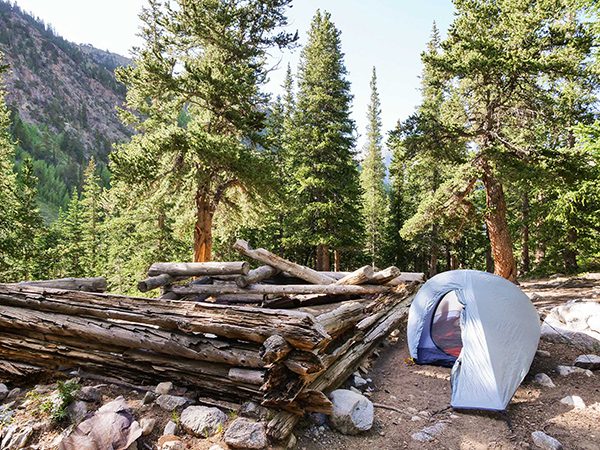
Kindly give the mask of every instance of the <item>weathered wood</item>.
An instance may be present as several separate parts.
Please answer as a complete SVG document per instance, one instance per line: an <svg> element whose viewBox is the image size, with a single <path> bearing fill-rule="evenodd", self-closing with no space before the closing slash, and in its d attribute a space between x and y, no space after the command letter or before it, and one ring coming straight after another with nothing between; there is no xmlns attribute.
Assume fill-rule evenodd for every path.
<svg viewBox="0 0 600 450"><path fill-rule="evenodd" d="M24 281L16 284L23 286L32 286L53 288L92 292L105 292L107 287L107 280L103 277L92 277L90 278L68 278L45 280Z"/></svg>
<svg viewBox="0 0 600 450"><path fill-rule="evenodd" d="M225 295L221 295L215 296L216 303L221 304L260 304L264 299L264 295L260 294L227 294Z"/></svg>
<svg viewBox="0 0 600 450"><path fill-rule="evenodd" d="M292 347L282 336L274 335L265 340L259 352L259 356L261 357L265 364L271 364L278 361L282 359L286 356L292 351Z"/></svg>
<svg viewBox="0 0 600 450"><path fill-rule="evenodd" d="M164 286L168 285L173 283L174 278L167 274L160 274L162 275L153 276L139 282L138 281L137 287L140 292L145 292Z"/></svg>
<svg viewBox="0 0 600 450"><path fill-rule="evenodd" d="M345 302L335 309L320 315L317 317L317 321L323 326L330 336L335 337L353 326L365 317L365 307L363 304L356 302Z"/></svg>
<svg viewBox="0 0 600 450"><path fill-rule="evenodd" d="M185 276L190 277L208 275L246 275L249 271L249 263L242 261L238 262L214 262L176 263L167 262L163 263L155 263L148 269L148 276L157 276L163 274L167 274L176 277Z"/></svg>
<svg viewBox="0 0 600 450"><path fill-rule="evenodd" d="M231 368L228 373L228 377L230 380L248 384L261 386L265 380L265 371L247 369L235 368Z"/></svg>
<svg viewBox="0 0 600 450"><path fill-rule="evenodd" d="M394 286L402 284L409 282L423 282L425 279L425 274L416 272L402 272L400 275L386 283L387 285Z"/></svg>
<svg viewBox="0 0 600 450"><path fill-rule="evenodd" d="M323 285L279 285L257 284L255 285L250 285L245 288L240 288L236 285L201 285L179 286L173 286L171 290L180 295L207 294L213 295L236 294L242 294L246 293L251 294L320 294L343 295L368 295L384 293L390 291L390 287L377 285L339 285L335 284Z"/></svg>
<svg viewBox="0 0 600 450"><path fill-rule="evenodd" d="M230 306L172 300L156 300L98 293L66 291L28 286L4 285L0 283L0 305L13 306L35 310L87 317L125 321L152 325L167 331L178 330L186 333L190 332L211 333L221 337L244 340L261 344L273 334L280 334L295 348L310 350L325 344L331 339L314 317L308 314L289 310L277 310L238 306Z"/></svg>
<svg viewBox="0 0 600 450"><path fill-rule="evenodd" d="M361 361L374 349L376 345L401 323L407 315L409 307L413 297L411 296L399 302L371 329L364 334L361 333L355 337L356 342L348 347L346 351L335 360L329 367L306 386L303 390L328 391L338 386L359 366ZM301 416L288 412L279 412L269 423L267 429L269 436L273 439L278 441L283 439L290 434Z"/></svg>
<svg viewBox="0 0 600 450"><path fill-rule="evenodd" d="M360 268L355 271L350 273L337 281L336 284L341 285L359 285L367 283L374 275L374 271L372 266L367 265Z"/></svg>
<svg viewBox="0 0 600 450"><path fill-rule="evenodd" d="M326 285L334 283L334 279L309 268L292 262L278 256L262 248L255 249L251 249L247 241L239 240L234 244L233 248L246 256L273 267L314 284Z"/></svg>
<svg viewBox="0 0 600 450"><path fill-rule="evenodd" d="M375 284L384 284L401 275L401 271L395 266L390 266L390 267L375 273L368 283Z"/></svg>
<svg viewBox="0 0 600 450"><path fill-rule="evenodd" d="M248 275L242 276L237 277L235 281L238 286L242 288L246 287L249 285L254 284L269 278L277 274L279 270L269 265L265 265L249 271Z"/></svg>

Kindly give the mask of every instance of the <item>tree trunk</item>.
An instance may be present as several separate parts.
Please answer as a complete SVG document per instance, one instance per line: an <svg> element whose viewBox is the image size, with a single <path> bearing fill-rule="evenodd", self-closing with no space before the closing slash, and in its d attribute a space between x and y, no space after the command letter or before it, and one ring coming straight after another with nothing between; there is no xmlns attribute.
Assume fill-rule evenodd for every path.
<svg viewBox="0 0 600 450"><path fill-rule="evenodd" d="M335 272L339 272L341 270L340 267L341 264L340 251L339 249L335 249L334 252L334 270Z"/></svg>
<svg viewBox="0 0 600 450"><path fill-rule="evenodd" d="M483 175L482 180L486 190L486 204L487 210L485 216L485 220L490 240L491 252L494 263L494 273L511 281L516 281L517 272L515 259L513 253L513 247L507 220L507 210L504 192L501 184L494 174L492 168L487 160L482 157L480 165L483 171Z"/></svg>
<svg viewBox="0 0 600 450"><path fill-rule="evenodd" d="M430 278L437 274L438 256L438 252L439 250L437 242L437 225L433 225L432 229L432 233L430 241L430 254L428 276Z"/></svg>
<svg viewBox="0 0 600 450"><path fill-rule="evenodd" d="M214 212L214 209L206 193L198 191L196 195L196 219L194 231L194 262L206 262L211 260L212 244L212 224Z"/></svg>
<svg viewBox="0 0 600 450"><path fill-rule="evenodd" d="M321 271L330 271L330 264L329 247L324 244L318 244L316 251L317 260L316 264L317 266L316 270Z"/></svg>
<svg viewBox="0 0 600 450"><path fill-rule="evenodd" d="M530 270L530 260L529 237L529 213L530 209L528 192L524 192L522 199L522 210L521 219L522 223L521 232L521 271L520 271L522 275L528 273Z"/></svg>
<svg viewBox="0 0 600 450"><path fill-rule="evenodd" d="M576 245L577 239L577 233L576 228L570 227L567 233L566 240L566 245L563 254L564 270L565 268L566 273L574 273L578 270Z"/></svg>

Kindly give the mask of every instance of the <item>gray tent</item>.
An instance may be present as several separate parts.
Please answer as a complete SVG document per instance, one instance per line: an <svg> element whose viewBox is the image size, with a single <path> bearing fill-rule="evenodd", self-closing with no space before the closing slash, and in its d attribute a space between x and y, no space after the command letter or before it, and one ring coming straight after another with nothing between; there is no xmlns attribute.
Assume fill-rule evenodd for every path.
<svg viewBox="0 0 600 450"><path fill-rule="evenodd" d="M457 270L442 273L433 277L424 284L415 297L410 308L407 331L410 354L417 364L430 364L452 366L451 381L452 392L451 405L457 409L477 409L504 410L528 371L533 360L540 336L539 315L527 296L514 284L501 277L484 272L469 270Z"/></svg>

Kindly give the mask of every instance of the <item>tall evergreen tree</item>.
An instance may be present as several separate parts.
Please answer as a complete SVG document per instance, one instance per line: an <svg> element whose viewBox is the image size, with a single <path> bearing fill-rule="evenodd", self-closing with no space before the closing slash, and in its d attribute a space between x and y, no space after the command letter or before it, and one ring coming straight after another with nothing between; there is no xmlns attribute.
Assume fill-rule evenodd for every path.
<svg viewBox="0 0 600 450"><path fill-rule="evenodd" d="M101 181L97 171L97 167L94 159L92 156L84 172L81 200L82 214L82 240L85 247L85 251L83 257L83 264L86 275L91 276L97 276L103 273L103 266L104 258L102 245L103 239L101 232L101 225L103 218L103 211L101 206L102 190Z"/></svg>
<svg viewBox="0 0 600 450"><path fill-rule="evenodd" d="M350 87L341 49L340 33L333 24L329 13L317 11L311 23L306 46L302 50L298 76L298 90L291 134L291 157L294 182L292 188L295 207L291 213L293 234L289 239L297 245L311 245L316 251L316 268L323 270L330 269L330 250L334 249L338 268L340 251L356 251L361 245L360 189L358 168L354 156L354 124L350 116L351 99Z"/></svg>
<svg viewBox="0 0 600 450"><path fill-rule="evenodd" d="M383 250L385 246L386 228L388 213L388 204L385 183L386 170L383 155L381 125L381 105L377 85L376 70L374 66L370 83L371 95L367 113L367 140L364 158L362 164L360 179L362 190L362 212L364 219L365 231L366 251L373 266L381 264L384 257Z"/></svg>
<svg viewBox="0 0 600 450"><path fill-rule="evenodd" d="M268 49L274 46L283 48L295 41L296 37L279 29L287 24L285 12L292 0L227 0L150 0L142 14L144 46L135 52L133 65L119 71L118 77L128 88L126 109L123 113L124 121L139 132L130 143L119 147L113 155L113 171L117 182L133 184L137 187L133 195L149 197L152 192L156 202L163 204L173 203L181 210L194 209L194 261L211 260L213 215L230 187L241 187L249 192L268 185L270 167L259 146L265 121L266 97L258 89L266 80L265 60Z"/></svg>

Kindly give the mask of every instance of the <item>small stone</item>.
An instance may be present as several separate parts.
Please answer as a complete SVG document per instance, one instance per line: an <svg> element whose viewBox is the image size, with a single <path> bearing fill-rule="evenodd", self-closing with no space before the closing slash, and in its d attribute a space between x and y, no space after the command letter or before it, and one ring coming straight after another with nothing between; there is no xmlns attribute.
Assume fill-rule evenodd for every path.
<svg viewBox="0 0 600 450"><path fill-rule="evenodd" d="M70 403L67 408L67 413L69 418L72 423L79 423L84 419L88 412L87 408L87 404L83 401L78 400Z"/></svg>
<svg viewBox="0 0 600 450"><path fill-rule="evenodd" d="M177 433L177 424L173 421L169 420L166 425L163 432L163 435L176 435Z"/></svg>
<svg viewBox="0 0 600 450"><path fill-rule="evenodd" d="M152 433L156 423L156 419L154 418L142 418L140 421L140 425L142 429L142 435L146 436ZM171 434L175 434L173 433L168 433Z"/></svg>
<svg viewBox="0 0 600 450"><path fill-rule="evenodd" d="M539 373L535 375L534 380L535 383L545 387L552 388L556 387L552 380L547 374L543 373Z"/></svg>
<svg viewBox="0 0 600 450"><path fill-rule="evenodd" d="M412 434L411 437L414 440L420 442L429 442L435 439L437 435L441 434L446 428L446 424L442 422L439 422L434 425L429 427L424 428L420 431Z"/></svg>
<svg viewBox="0 0 600 450"><path fill-rule="evenodd" d="M15 398L19 396L21 392L21 389L19 388L13 388L13 389L9 391L6 397L7 400L10 400Z"/></svg>
<svg viewBox="0 0 600 450"><path fill-rule="evenodd" d="M551 356L550 352L543 350L537 350L536 353L537 356L545 357L549 357Z"/></svg>
<svg viewBox="0 0 600 450"><path fill-rule="evenodd" d="M577 396L573 396L571 395L565 397L560 400L561 403L574 407L576 409L583 409L585 408L585 404L581 397Z"/></svg>
<svg viewBox="0 0 600 450"><path fill-rule="evenodd" d="M185 450L185 447L182 441L177 439L178 440L169 440L165 442L160 446L160 450Z"/></svg>
<svg viewBox="0 0 600 450"><path fill-rule="evenodd" d="M593 372L591 370L580 368L581 367L569 366L559 365L556 369L557 373L562 376L568 376L572 374L583 374L589 377L593 376Z"/></svg>
<svg viewBox="0 0 600 450"><path fill-rule="evenodd" d="M574 365L580 368L594 370L600 369L600 356L592 354L587 354L585 355L581 355L576 358Z"/></svg>
<svg viewBox="0 0 600 450"><path fill-rule="evenodd" d="M264 424L260 422L255 422L245 418L236 418L227 429L224 435L224 439L226 444L231 447L241 449L260 449L265 448L268 444L268 442Z"/></svg>
<svg viewBox="0 0 600 450"><path fill-rule="evenodd" d="M195 406L189 406L181 413L180 424L188 433L201 437L207 437L213 435L222 430L223 427L227 420L227 416L222 411L215 407Z"/></svg>
<svg viewBox="0 0 600 450"><path fill-rule="evenodd" d="M411 421L415 422L425 420L421 417L416 415L411 417Z"/></svg>
<svg viewBox="0 0 600 450"><path fill-rule="evenodd" d="M348 390L340 389L331 392L330 396L333 406L330 422L335 429L344 434L357 434L364 431L368 431L372 427L374 415L374 410L372 402L362 395L356 393Z"/></svg>
<svg viewBox="0 0 600 450"><path fill-rule="evenodd" d="M416 408L412 407L406 407L405 410L407 413L412 415L417 414L418 410Z"/></svg>
<svg viewBox="0 0 600 450"><path fill-rule="evenodd" d="M101 401L102 397L101 391L97 387L85 386L79 390L77 394L77 398L84 401L91 402L97 402Z"/></svg>
<svg viewBox="0 0 600 450"><path fill-rule="evenodd" d="M327 415L326 415L322 413L309 413L309 418L314 424L319 425L324 425L327 421Z"/></svg>
<svg viewBox="0 0 600 450"><path fill-rule="evenodd" d="M150 391L147 391L142 401L143 404L146 405L153 403L157 397L155 393Z"/></svg>
<svg viewBox="0 0 600 450"><path fill-rule="evenodd" d="M533 441L536 446L543 449L548 450L562 450L563 448L562 444L556 439L552 437L541 431L534 431L531 435Z"/></svg>
<svg viewBox="0 0 600 450"><path fill-rule="evenodd" d="M455 414L450 414L450 418L453 419L457 419L461 417Z"/></svg>
<svg viewBox="0 0 600 450"><path fill-rule="evenodd" d="M209 450L225 450L220 445L216 444L215 444L210 447L209 446Z"/></svg>
<svg viewBox="0 0 600 450"><path fill-rule="evenodd" d="M292 449L296 447L297 443L297 439L295 435L293 434L291 434L289 438L288 442L286 446L286 449Z"/></svg>
<svg viewBox="0 0 600 450"><path fill-rule="evenodd" d="M162 382L157 385L155 389L155 393L160 395L167 394L173 389L173 383L171 382Z"/></svg>
<svg viewBox="0 0 600 450"><path fill-rule="evenodd" d="M359 375L354 374L351 378L351 382L352 386L359 390L363 390L367 388L368 383L364 378Z"/></svg>
<svg viewBox="0 0 600 450"><path fill-rule="evenodd" d="M427 411L423 410L418 413L419 415L427 418L430 417L431 414Z"/></svg>
<svg viewBox="0 0 600 450"><path fill-rule="evenodd" d="M0 401L4 400L8 395L9 391L6 385L2 383L0 383Z"/></svg>
<svg viewBox="0 0 600 450"><path fill-rule="evenodd" d="M266 408L254 402L249 401L242 404L238 410L238 416L243 417L250 418L258 420L266 420L271 416L270 411Z"/></svg>
<svg viewBox="0 0 600 450"><path fill-rule="evenodd" d="M188 399L184 397L176 396L166 394L162 394L156 399L156 403L163 409L167 411L172 411L178 408L183 406L188 403Z"/></svg>

